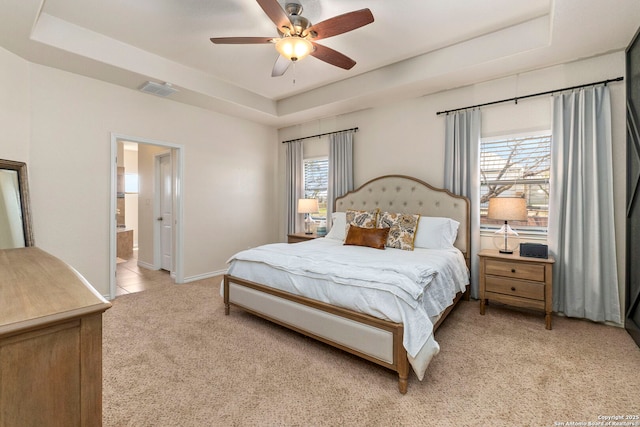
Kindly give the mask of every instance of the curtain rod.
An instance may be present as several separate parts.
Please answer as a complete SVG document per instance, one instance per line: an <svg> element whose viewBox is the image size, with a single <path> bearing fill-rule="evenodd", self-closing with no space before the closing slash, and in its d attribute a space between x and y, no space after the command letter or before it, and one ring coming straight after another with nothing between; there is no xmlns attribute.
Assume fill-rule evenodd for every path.
<svg viewBox="0 0 640 427"><path fill-rule="evenodd" d="M331 132L314 135L305 137L282 141L282 143L288 143L292 142L297 141L319 137L345 132L357 132L359 128L357 127L354 128Z"/></svg>
<svg viewBox="0 0 640 427"><path fill-rule="evenodd" d="M602 81L586 84L579 85L571 87L549 91L541 92L533 94L510 98L471 106L465 107L442 111L436 113L437 115L446 114L467 109L476 108L495 104L509 102L513 101L517 104L518 100L523 99L555 93L565 91L582 88L583 87L592 86L602 84L606 85L611 82L623 81L623 77L617 77L619 78L610 79Z"/></svg>

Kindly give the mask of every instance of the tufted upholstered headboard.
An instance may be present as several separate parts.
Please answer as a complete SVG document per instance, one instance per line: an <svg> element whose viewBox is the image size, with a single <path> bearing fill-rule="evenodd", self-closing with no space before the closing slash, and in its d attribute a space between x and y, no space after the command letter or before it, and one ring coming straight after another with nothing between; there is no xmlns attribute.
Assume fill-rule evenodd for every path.
<svg viewBox="0 0 640 427"><path fill-rule="evenodd" d="M402 213L419 214L423 216L442 217L452 218L460 223L457 238L454 245L463 252L469 265L470 231L470 203L468 198L455 195L447 190L434 187L427 183L412 177L400 175L388 175L373 179L354 190L341 197L336 198L334 206L335 211L342 212L348 209L367 210L378 208L382 211Z"/></svg>

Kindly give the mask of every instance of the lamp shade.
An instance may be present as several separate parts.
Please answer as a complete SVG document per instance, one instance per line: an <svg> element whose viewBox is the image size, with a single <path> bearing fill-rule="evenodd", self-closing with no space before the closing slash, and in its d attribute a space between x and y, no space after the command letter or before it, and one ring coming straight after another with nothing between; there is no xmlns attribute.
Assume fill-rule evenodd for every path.
<svg viewBox="0 0 640 427"><path fill-rule="evenodd" d="M316 199L299 199L298 202L298 210L297 208L298 213L305 213L303 214L319 212L319 209L318 200Z"/></svg>
<svg viewBox="0 0 640 427"><path fill-rule="evenodd" d="M494 197L489 199L489 202L487 218L508 221L522 221L527 220L528 214L526 200L520 197Z"/></svg>
<svg viewBox="0 0 640 427"><path fill-rule="evenodd" d="M313 51L313 46L311 42L304 38L295 35L293 36L283 37L276 42L276 48L279 53L286 58L292 61L296 61L305 57Z"/></svg>

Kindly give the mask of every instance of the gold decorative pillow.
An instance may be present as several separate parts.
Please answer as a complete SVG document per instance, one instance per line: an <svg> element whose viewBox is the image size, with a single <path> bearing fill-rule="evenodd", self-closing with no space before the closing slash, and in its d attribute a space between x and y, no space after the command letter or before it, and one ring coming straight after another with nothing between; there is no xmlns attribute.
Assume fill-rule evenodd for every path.
<svg viewBox="0 0 640 427"><path fill-rule="evenodd" d="M349 229L344 244L345 245L353 245L370 247L376 249L380 249L384 250L387 240L390 228L364 228L353 225Z"/></svg>
<svg viewBox="0 0 640 427"><path fill-rule="evenodd" d="M346 217L345 236L348 235L348 232L351 225L353 225L364 228L375 228L377 224L377 221L379 210L377 207L376 209L368 211L354 210L346 210Z"/></svg>
<svg viewBox="0 0 640 427"><path fill-rule="evenodd" d="M390 229L386 245L388 247L405 250L413 251L417 227L420 216L419 214L407 214L383 212L380 216L378 223L378 228L388 228Z"/></svg>

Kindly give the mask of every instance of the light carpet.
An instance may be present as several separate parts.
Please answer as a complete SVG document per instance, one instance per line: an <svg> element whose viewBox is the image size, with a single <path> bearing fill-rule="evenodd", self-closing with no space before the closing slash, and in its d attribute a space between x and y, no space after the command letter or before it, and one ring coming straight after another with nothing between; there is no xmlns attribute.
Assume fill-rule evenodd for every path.
<svg viewBox="0 0 640 427"><path fill-rule="evenodd" d="M608 416L640 414L640 351L624 329L555 316L553 330L545 330L543 315L489 305L484 316L479 315L478 301L462 302L435 334L441 348L421 382L411 373L407 395L397 392L397 374L233 308L229 316L225 316L217 278L187 284L173 285L119 297L104 315L103 408L105 426L407 426L556 426L562 423L595 423Z"/></svg>

